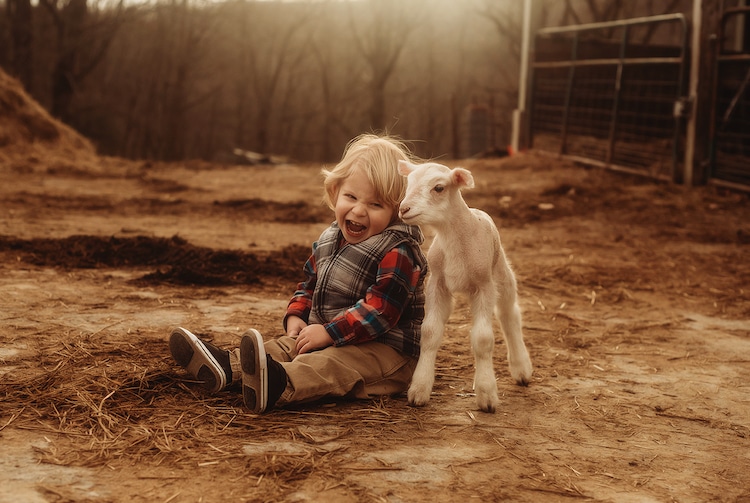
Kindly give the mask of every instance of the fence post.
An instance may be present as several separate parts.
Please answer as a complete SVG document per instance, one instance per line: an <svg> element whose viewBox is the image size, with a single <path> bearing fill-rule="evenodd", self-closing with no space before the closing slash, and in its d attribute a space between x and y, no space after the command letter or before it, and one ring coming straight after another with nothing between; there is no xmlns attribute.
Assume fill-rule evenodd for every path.
<svg viewBox="0 0 750 503"><path fill-rule="evenodd" d="M619 113L622 88L623 70L623 61L626 56L626 50L628 42L629 32L629 28L627 25L623 27L623 33L621 37L619 52L619 61L617 69L611 116L609 127L608 144L605 159L606 164L612 164L613 160Z"/></svg>
<svg viewBox="0 0 750 503"><path fill-rule="evenodd" d="M512 120L511 147L514 154L521 149L521 139L522 131L525 131L527 97L528 81L528 70L531 53L530 49L531 45L532 17L532 0L524 0L522 38L521 56L519 76L518 103L518 108L513 111ZM527 148L528 139L525 138L523 147Z"/></svg>
<svg viewBox="0 0 750 503"><path fill-rule="evenodd" d="M710 140L712 114L715 98L713 92L713 78L716 61L717 43L716 36L721 14L720 2L713 0L693 0L693 11L691 29L691 53L690 76L688 96L694 105L687 125L686 136L683 183L688 186L705 184L708 178L710 165Z"/></svg>

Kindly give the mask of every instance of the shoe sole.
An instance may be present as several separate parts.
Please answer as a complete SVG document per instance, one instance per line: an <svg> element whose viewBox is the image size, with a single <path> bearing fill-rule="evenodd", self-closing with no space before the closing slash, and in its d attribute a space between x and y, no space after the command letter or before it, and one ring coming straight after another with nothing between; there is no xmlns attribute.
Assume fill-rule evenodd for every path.
<svg viewBox="0 0 750 503"><path fill-rule="evenodd" d="M170 351L175 362L186 370L189 374L203 385L209 392L215 393L227 386L225 373L222 367L198 337L182 327L177 327L171 332L169 343Z"/></svg>
<svg viewBox="0 0 750 503"><path fill-rule="evenodd" d="M240 360L242 372L242 381L243 399L246 407L256 414L260 414L266 410L268 397L267 388L267 382L268 376L266 355L261 334L256 329L250 329L243 335L240 345Z"/></svg>

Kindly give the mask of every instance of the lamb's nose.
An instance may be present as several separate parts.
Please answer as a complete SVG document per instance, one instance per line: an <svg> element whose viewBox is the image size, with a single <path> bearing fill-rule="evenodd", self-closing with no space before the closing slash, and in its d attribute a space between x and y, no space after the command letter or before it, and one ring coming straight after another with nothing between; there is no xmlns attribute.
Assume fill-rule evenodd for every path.
<svg viewBox="0 0 750 503"><path fill-rule="evenodd" d="M399 214L401 217L410 211L410 207L400 207Z"/></svg>

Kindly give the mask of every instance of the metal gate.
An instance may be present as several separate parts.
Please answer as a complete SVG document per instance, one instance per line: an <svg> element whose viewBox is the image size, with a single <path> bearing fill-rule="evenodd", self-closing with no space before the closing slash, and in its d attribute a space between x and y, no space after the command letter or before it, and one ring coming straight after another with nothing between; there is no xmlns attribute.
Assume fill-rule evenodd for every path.
<svg viewBox="0 0 750 503"><path fill-rule="evenodd" d="M711 169L710 176L713 182L721 184L736 184L750 186L750 39L748 27L750 19L750 6L727 10L722 16L719 34L718 54L716 60L716 69L714 81L714 102L711 141Z"/></svg>
<svg viewBox="0 0 750 503"><path fill-rule="evenodd" d="M684 129L684 111L690 108L683 98L686 81L687 27L682 13L651 17L572 26L540 29L536 35L529 108L528 137L531 148L556 153L585 162L659 178L674 180L681 172ZM659 34L659 43L639 44L634 40L655 38Z"/></svg>

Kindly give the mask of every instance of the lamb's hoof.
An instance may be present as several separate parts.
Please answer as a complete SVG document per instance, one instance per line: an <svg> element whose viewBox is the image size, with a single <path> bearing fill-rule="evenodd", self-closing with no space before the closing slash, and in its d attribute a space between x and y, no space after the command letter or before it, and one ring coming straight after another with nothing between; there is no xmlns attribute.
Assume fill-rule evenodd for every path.
<svg viewBox="0 0 750 503"><path fill-rule="evenodd" d="M499 404L499 400L496 393L486 392L485 393L478 391L477 394L477 404L480 410L484 412L491 413L495 413L498 405Z"/></svg>
<svg viewBox="0 0 750 503"><path fill-rule="evenodd" d="M416 407L421 407L427 404L429 400L430 396L430 391L420 390L410 388L407 393L407 396L409 404Z"/></svg>
<svg viewBox="0 0 750 503"><path fill-rule="evenodd" d="M496 413L497 403L491 403L493 402L486 403L482 403L478 402L478 406L479 408L482 412L491 413Z"/></svg>
<svg viewBox="0 0 750 503"><path fill-rule="evenodd" d="M512 377L518 385L523 386L527 386L531 381L533 370L530 359L527 359L522 365L514 366L510 368L510 372Z"/></svg>

